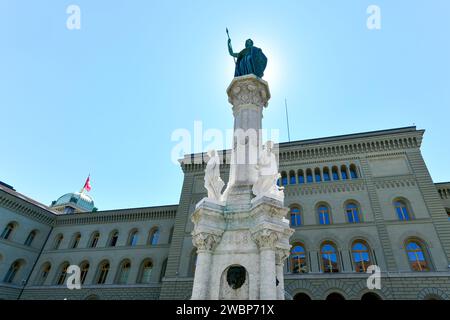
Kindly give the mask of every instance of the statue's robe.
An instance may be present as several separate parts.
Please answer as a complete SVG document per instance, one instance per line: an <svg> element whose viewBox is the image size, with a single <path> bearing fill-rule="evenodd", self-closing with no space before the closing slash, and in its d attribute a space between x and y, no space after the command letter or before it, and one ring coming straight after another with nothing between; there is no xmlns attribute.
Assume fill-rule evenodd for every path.
<svg viewBox="0 0 450 320"><path fill-rule="evenodd" d="M246 48L241 51L238 56L236 63L235 73L235 77L249 74L253 74L261 78L262 78L267 64L267 59L260 48L252 46L253 47Z"/></svg>

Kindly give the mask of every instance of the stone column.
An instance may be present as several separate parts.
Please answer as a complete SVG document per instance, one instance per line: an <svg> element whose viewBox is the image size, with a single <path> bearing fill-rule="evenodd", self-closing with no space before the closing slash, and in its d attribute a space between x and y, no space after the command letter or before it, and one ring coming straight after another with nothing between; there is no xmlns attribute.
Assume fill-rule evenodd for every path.
<svg viewBox="0 0 450 320"><path fill-rule="evenodd" d="M284 300L285 298L284 281L284 260L289 257L290 252L291 251L278 248L276 252L276 276L279 282L277 288L277 299L280 300Z"/></svg>
<svg viewBox="0 0 450 320"><path fill-rule="evenodd" d="M219 240L219 236L208 233L203 232L193 235L193 243L197 248L197 260L196 267L191 300L205 300L209 298L209 288L210 274L212 258L212 252L217 244Z"/></svg>
<svg viewBox="0 0 450 320"><path fill-rule="evenodd" d="M275 243L277 242L278 238L277 232L269 229L263 229L252 235L254 240L257 244L260 250L260 268L259 272L260 288L260 300L277 300L276 276L277 272L276 271Z"/></svg>
<svg viewBox="0 0 450 320"><path fill-rule="evenodd" d="M230 164L230 173L229 180L226 191L224 193L224 199L227 200L227 205L245 205L249 204L252 196L251 187L256 181L258 174L256 167L262 142L262 136L261 132L262 124L263 110L267 105L270 98L270 94L267 82L253 75L247 75L239 77L235 77L227 89L228 101L233 105L234 129L233 143Z"/></svg>

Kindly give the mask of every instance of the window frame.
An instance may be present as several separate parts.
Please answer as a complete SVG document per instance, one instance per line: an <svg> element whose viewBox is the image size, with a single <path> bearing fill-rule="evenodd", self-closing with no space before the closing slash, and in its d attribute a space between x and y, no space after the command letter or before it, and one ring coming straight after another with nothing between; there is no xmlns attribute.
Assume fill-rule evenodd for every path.
<svg viewBox="0 0 450 320"><path fill-rule="evenodd" d="M289 210L290 218L290 226L295 228L300 227L304 224L302 211L302 207L300 205L296 204L291 204L293 205L289 206L290 212ZM294 219L296 222L295 224L291 223L293 222L293 216L297 217ZM298 212L294 212L293 210L298 210ZM298 219L300 223L296 223L298 222Z"/></svg>
<svg viewBox="0 0 450 320"><path fill-rule="evenodd" d="M412 272L429 272L434 270L432 263L431 256L428 251L428 247L426 243L422 240L417 238L409 238L405 241L405 245L404 247L409 267ZM416 244L420 249L421 253L422 251L423 260L426 264L427 270L421 270L422 268L420 263L418 263L419 269L420 270L416 270L413 266L413 263L410 258L409 252L408 245L413 243ZM415 262L416 263L421 260L416 259ZM417 253L416 255L415 253L416 257L417 259ZM413 251L416 252L418 251Z"/></svg>
<svg viewBox="0 0 450 320"><path fill-rule="evenodd" d="M340 273L341 271L341 264L339 255L339 251L337 245L332 241L323 241L320 247L320 259L321 271L324 273ZM334 253L336 257L336 263L337 271L332 271L336 269L326 269L325 267L324 254L326 254L323 249L325 245L329 245L334 249ZM332 259L328 258L328 261L332 261ZM328 255L330 255L329 252Z"/></svg>
<svg viewBox="0 0 450 320"><path fill-rule="evenodd" d="M302 274L307 273L309 272L308 253L305 246L302 242L294 242L291 247L288 261L289 265L289 270L288 268L289 273L294 274ZM304 265L302 266L300 260L301 262L301 258L296 261L298 263L299 267L297 272L296 272L292 269L295 267L293 266L297 264L293 262L293 257L296 256L301 256L302 254L304 255L303 259L304 261ZM303 251L299 253L294 253L294 249L297 247L302 247Z"/></svg>
<svg viewBox="0 0 450 320"><path fill-rule="evenodd" d="M392 203L394 211L394 213L398 221L404 221L402 222L414 220L414 217L412 209L410 202L406 199L402 197L398 197L400 198L395 198ZM404 209L405 211L406 208L407 219L404 219L405 215ZM401 213L402 217L400 217L399 209L401 208ZM403 207L398 205L399 204L403 204Z"/></svg>
<svg viewBox="0 0 450 320"><path fill-rule="evenodd" d="M363 222L361 208L360 203L354 200L349 200L345 202L344 207L345 214L347 222L347 223L358 224L356 223L361 223ZM356 215L358 221L357 221L353 218L355 218ZM350 216L351 215L352 216L352 220L355 220L351 221ZM355 206L351 208L348 207L351 206Z"/></svg>
<svg viewBox="0 0 450 320"><path fill-rule="evenodd" d="M329 225L333 224L333 221L331 212L331 208L327 203L323 203L323 202L316 205L316 211L315 209L318 224L321 225ZM322 218L323 212L321 211L321 207L325 207L327 209L328 221L330 223L322 223L323 219Z"/></svg>
<svg viewBox="0 0 450 320"><path fill-rule="evenodd" d="M16 229L18 224L15 222L9 222L5 227L2 232L0 236L0 239L7 240L12 240L12 237Z"/></svg>
<svg viewBox="0 0 450 320"><path fill-rule="evenodd" d="M351 258L354 270L359 273L366 273L367 269L370 265L374 264L372 251L371 247L366 240L362 239L354 239L356 240L352 241L350 249L351 253ZM362 271L360 270L356 270L358 269L357 262L355 259L355 254L358 254L362 262L362 255L365 251L368 255L368 259L367 266L365 266L365 262L362 263ZM366 249L366 251L356 250L354 250L354 246L358 244L362 244Z"/></svg>

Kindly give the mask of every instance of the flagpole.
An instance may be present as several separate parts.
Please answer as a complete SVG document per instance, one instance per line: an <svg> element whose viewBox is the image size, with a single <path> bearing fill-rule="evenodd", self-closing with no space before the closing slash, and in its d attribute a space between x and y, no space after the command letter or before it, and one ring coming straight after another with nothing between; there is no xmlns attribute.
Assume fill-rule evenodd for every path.
<svg viewBox="0 0 450 320"><path fill-rule="evenodd" d="M285 97L285 111L286 115L287 127L288 135L288 139L289 143L291 141L290 136L289 120L288 113L287 100Z"/></svg>

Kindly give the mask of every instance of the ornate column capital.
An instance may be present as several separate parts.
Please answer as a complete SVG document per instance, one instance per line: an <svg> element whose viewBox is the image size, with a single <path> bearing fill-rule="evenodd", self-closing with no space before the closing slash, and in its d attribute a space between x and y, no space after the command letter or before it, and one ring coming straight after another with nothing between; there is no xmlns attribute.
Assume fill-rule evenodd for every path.
<svg viewBox="0 0 450 320"><path fill-rule="evenodd" d="M263 107L261 106L267 107L268 101L270 98L270 93L267 82L251 74L239 77L235 77L228 88L227 93L229 98L229 102L235 107L243 105L253 105Z"/></svg>
<svg viewBox="0 0 450 320"><path fill-rule="evenodd" d="M198 233L192 234L192 240L193 244L198 250L209 251L213 251L220 241L221 237L221 236L215 234L204 232L200 232Z"/></svg>
<svg viewBox="0 0 450 320"><path fill-rule="evenodd" d="M279 237L277 232L273 230L267 229L262 229L252 234L252 238L257 244L260 249L274 249Z"/></svg>
<svg viewBox="0 0 450 320"><path fill-rule="evenodd" d="M290 250L285 248L277 248L276 251L276 264L283 264L283 263L290 255Z"/></svg>

